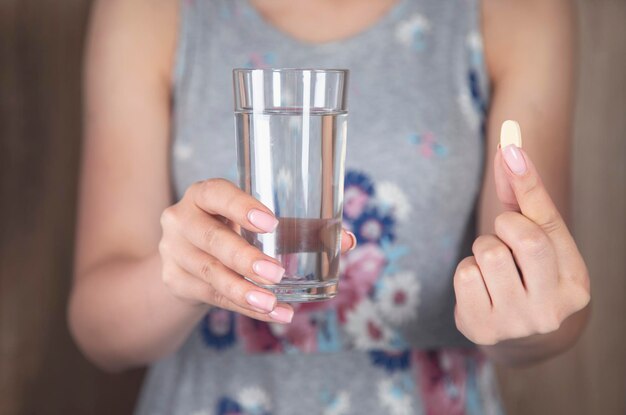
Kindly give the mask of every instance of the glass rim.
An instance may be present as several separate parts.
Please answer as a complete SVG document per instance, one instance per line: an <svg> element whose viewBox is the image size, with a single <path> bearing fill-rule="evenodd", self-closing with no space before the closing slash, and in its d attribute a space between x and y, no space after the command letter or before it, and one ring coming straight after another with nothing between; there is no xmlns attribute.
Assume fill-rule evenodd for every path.
<svg viewBox="0 0 626 415"><path fill-rule="evenodd" d="M349 73L349 69L329 68L292 68L286 67L288 68L234 68L232 73L241 73L264 72L269 72L286 73L290 72L299 73L309 72L316 73L333 73L344 74L344 75Z"/></svg>

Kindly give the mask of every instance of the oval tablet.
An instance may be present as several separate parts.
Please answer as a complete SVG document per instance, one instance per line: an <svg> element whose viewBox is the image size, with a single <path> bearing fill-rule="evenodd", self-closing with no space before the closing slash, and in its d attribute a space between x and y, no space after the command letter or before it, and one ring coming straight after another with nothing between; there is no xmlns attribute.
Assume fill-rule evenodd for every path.
<svg viewBox="0 0 626 415"><path fill-rule="evenodd" d="M512 144L520 148L522 147L522 141L521 130L519 125L516 121L510 120L506 120L502 125L501 129L500 142L500 147L504 148Z"/></svg>

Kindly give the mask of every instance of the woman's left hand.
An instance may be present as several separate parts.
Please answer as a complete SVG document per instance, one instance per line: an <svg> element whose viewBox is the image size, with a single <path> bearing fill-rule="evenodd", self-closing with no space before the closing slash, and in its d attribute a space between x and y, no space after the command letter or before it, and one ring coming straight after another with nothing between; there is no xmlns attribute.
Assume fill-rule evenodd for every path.
<svg viewBox="0 0 626 415"><path fill-rule="evenodd" d="M534 166L526 153L514 145L497 150L494 162L496 185L499 198L507 210L495 219L495 235L482 235L476 239L472 248L474 255L466 258L458 265L454 278L454 285L457 303L455 311L456 326L467 338L479 345L493 345L502 341L557 331L564 320L586 306L590 300L590 284L586 266L566 225L547 192Z"/></svg>

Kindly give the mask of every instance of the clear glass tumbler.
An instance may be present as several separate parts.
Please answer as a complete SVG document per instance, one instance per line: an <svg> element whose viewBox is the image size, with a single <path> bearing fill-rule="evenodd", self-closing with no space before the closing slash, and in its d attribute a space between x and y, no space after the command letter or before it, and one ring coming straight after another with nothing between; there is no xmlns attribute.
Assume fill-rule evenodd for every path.
<svg viewBox="0 0 626 415"><path fill-rule="evenodd" d="M278 229L272 234L259 234L242 230L243 237L266 254L279 260L287 272L280 284L263 286L276 294L280 302L304 302L331 299L337 294L339 269L343 200L344 166L347 129L347 110L346 89L348 77L348 70L322 69L235 69L233 73L239 181L240 187L272 210L279 221Z"/></svg>

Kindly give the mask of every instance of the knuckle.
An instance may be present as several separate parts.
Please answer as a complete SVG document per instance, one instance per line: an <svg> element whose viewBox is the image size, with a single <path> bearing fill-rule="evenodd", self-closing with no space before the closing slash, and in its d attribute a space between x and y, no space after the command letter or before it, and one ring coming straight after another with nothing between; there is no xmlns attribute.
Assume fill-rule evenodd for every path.
<svg viewBox="0 0 626 415"><path fill-rule="evenodd" d="M210 258L203 261L200 265L199 273L202 278L206 281L210 282L212 277L215 275L221 264L216 258Z"/></svg>
<svg viewBox="0 0 626 415"><path fill-rule="evenodd" d="M164 229L175 226L177 222L177 217L174 206L170 206L163 211L160 218L160 223L163 229Z"/></svg>
<svg viewBox="0 0 626 415"><path fill-rule="evenodd" d="M201 240L203 241L203 245L209 249L210 251L214 249L219 241L221 232L220 233L221 229L219 225L215 223L207 226L201 233Z"/></svg>
<svg viewBox="0 0 626 415"><path fill-rule="evenodd" d="M547 253L549 245L546 235L540 229L536 229L526 233L526 234L519 239L519 245L521 250L532 256L540 257L544 257Z"/></svg>
<svg viewBox="0 0 626 415"><path fill-rule="evenodd" d="M558 230L563 222L559 214L555 211L551 211L544 220L541 224L541 228L548 233L553 233Z"/></svg>
<svg viewBox="0 0 626 415"><path fill-rule="evenodd" d="M504 267L507 263L511 256L509 249L503 245L497 245L486 249L481 253L482 259L484 262L494 267L499 268Z"/></svg>
<svg viewBox="0 0 626 415"><path fill-rule="evenodd" d="M201 185L202 187L201 191L207 194L213 194L222 190L226 186L230 183L226 179L220 178L211 178L203 181Z"/></svg>
<svg viewBox="0 0 626 415"><path fill-rule="evenodd" d="M459 266L455 275L455 282L462 285L474 282L476 279L480 277L480 271L476 265L467 265L463 266Z"/></svg>
<svg viewBox="0 0 626 415"><path fill-rule="evenodd" d="M582 286L578 286L574 288L568 296L570 303L569 314L572 314L583 309L589 304L591 300L591 296L590 292L586 287Z"/></svg>
<svg viewBox="0 0 626 415"><path fill-rule="evenodd" d="M539 189L541 185L541 181L538 175L534 174L528 176L522 183L521 188L518 189L521 194L522 198L526 198L530 196L534 193Z"/></svg>
<svg viewBox="0 0 626 415"><path fill-rule="evenodd" d="M472 248L472 252L476 255L484 251L488 238L487 239L486 235L482 235L478 237L477 237L473 243Z"/></svg>
<svg viewBox="0 0 626 415"><path fill-rule="evenodd" d="M561 324L561 320L558 318L557 313L553 312L544 312L540 314L540 315L535 324L536 325L536 329L539 334L546 334L551 333L558 330Z"/></svg>
<svg viewBox="0 0 626 415"><path fill-rule="evenodd" d="M519 213L510 211L507 211L500 214L495 218L494 223L494 227L497 233L499 233L504 230L510 227L518 218Z"/></svg>
<svg viewBox="0 0 626 415"><path fill-rule="evenodd" d="M168 242L164 239L161 239L158 245L158 251L161 257L165 256L168 254L169 250L170 247Z"/></svg>
<svg viewBox="0 0 626 415"><path fill-rule="evenodd" d="M202 188L204 182L202 181L197 181L193 183L186 189L186 190L183 196L184 199L194 199L194 197Z"/></svg>

